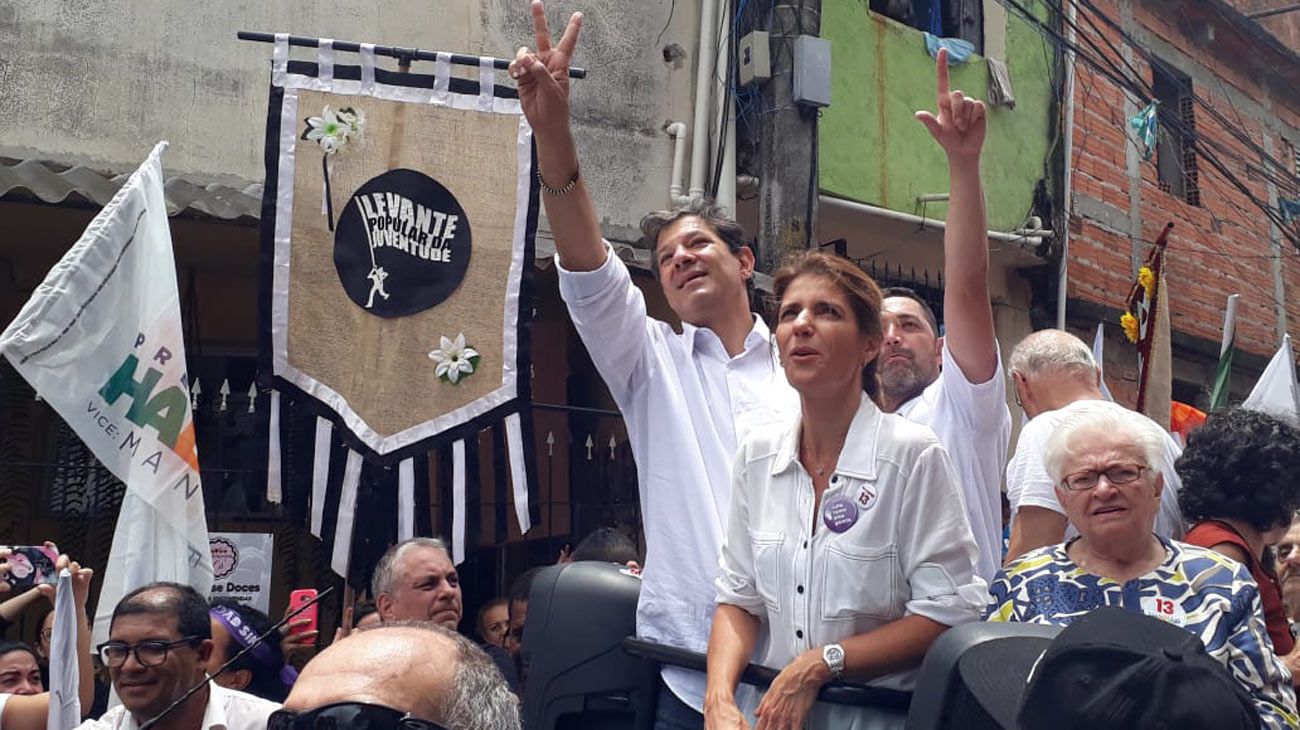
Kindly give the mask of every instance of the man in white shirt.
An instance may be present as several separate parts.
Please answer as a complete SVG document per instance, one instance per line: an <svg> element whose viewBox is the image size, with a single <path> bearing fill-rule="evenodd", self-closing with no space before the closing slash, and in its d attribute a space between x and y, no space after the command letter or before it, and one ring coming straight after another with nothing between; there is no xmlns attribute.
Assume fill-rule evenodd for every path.
<svg viewBox="0 0 1300 730"><path fill-rule="evenodd" d="M126 594L115 608L110 622L109 640L97 648L122 704L109 710L99 720L89 720L79 726L81 730L133 730L161 715L154 727L158 730L265 730L267 718L280 705L209 681L204 668L213 649L208 603L192 586L158 581ZM172 708L195 684L204 686L180 704Z"/></svg>
<svg viewBox="0 0 1300 730"><path fill-rule="evenodd" d="M683 323L679 335L667 323L648 318L645 301L625 266L603 241L594 206L581 177L570 125L567 70L582 21L576 13L553 48L540 1L532 4L537 50L521 49L511 67L526 117L533 128L543 200L556 243L561 292L577 329L624 417L636 462L647 551L637 615L637 633L648 640L705 653L715 603L713 586L730 497L731 468L738 446L754 428L781 421L799 407L777 361L769 329L749 310L748 287L756 265L741 228L706 200L644 217L641 229L665 298ZM980 251L958 256L959 263L976 269L980 252L987 259L978 166L984 124L981 110L977 129L963 130L947 149L961 160L954 183L950 234L969 238L972 224L978 231ZM656 728L701 728L705 678L702 673L667 667L657 706ZM932 131L939 128L938 120L927 114ZM946 65L941 78L946 91Z"/></svg>
<svg viewBox="0 0 1300 730"><path fill-rule="evenodd" d="M1062 330L1048 329L1035 332L1018 343L1011 355L1010 366L1018 401L1030 420L1021 431L1014 454L1007 467L1007 494L1012 513L1011 538L1006 558L1007 562L1033 549L1058 543L1078 533L1067 522L1065 512L1056 495L1054 482L1048 475L1043 460L1044 447L1048 438L1068 415L1082 408L1101 408L1118 410L1134 418L1147 419L1143 415L1106 400L1099 387L1101 374L1088 346L1076 336ZM1170 539L1180 539L1185 531L1177 501L1182 482L1173 466L1181 451L1176 442L1167 434L1158 467L1164 478L1161 505L1155 524L1155 533Z"/></svg>
<svg viewBox="0 0 1300 730"><path fill-rule="evenodd" d="M510 69L519 86L521 103L535 134L543 201L556 244L561 293L577 329L623 415L636 461L647 552L637 616L638 635L660 643L705 653L715 600L713 585L730 494L731 466L739 443L751 429L793 412L798 402L777 362L768 327L749 310L747 288L754 271L754 257L739 226L708 203L645 218L642 227L666 300L683 322L681 334L647 314L646 303L627 269L603 240L593 203L581 177L569 120L567 68L582 20L576 13L553 49L540 2L532 4L538 52L522 49ZM655 725L660 728L701 728L704 674L671 667L664 669Z"/></svg>
<svg viewBox="0 0 1300 730"><path fill-rule="evenodd" d="M986 214L980 175L980 159L986 133L983 113L968 127L941 127L933 116L919 111L918 115L947 154L950 177L948 213L944 235L944 335L931 308L913 291L900 287L884 289L883 313L884 335L878 368L882 386L883 409L932 428L950 456L960 481L972 529L979 551L976 574L989 581L1000 567L1002 551L1001 484L1011 428L998 344L995 335L988 281L989 261ZM938 78L940 114L961 98L961 92L949 92L947 65L940 61Z"/></svg>
<svg viewBox="0 0 1300 730"><path fill-rule="evenodd" d="M437 724L450 730L517 730L520 726L519 705L492 661L468 639L433 622L397 620L355 632L333 644L307 664L285 702L284 709L273 714L265 730L293 730L421 727L418 721Z"/></svg>

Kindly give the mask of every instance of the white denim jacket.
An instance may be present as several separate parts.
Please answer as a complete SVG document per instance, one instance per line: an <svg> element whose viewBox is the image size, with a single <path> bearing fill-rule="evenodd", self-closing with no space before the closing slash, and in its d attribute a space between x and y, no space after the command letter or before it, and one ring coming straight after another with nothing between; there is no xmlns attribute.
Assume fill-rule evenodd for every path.
<svg viewBox="0 0 1300 730"><path fill-rule="evenodd" d="M735 605L765 620L755 661L779 670L804 651L873 630L907 615L920 615L949 626L978 620L987 601L987 584L974 574L978 552L951 461L931 430L880 410L864 396L852 422L822 505L841 495L855 503L856 521L841 532L832 531L824 520L822 507L815 514L813 482L798 459L799 419L756 433L742 444L733 472L731 504L717 580L718 602ZM851 708L816 707L812 727L901 727L901 721L883 721ZM902 689L913 687L915 669L878 678L873 685Z"/></svg>

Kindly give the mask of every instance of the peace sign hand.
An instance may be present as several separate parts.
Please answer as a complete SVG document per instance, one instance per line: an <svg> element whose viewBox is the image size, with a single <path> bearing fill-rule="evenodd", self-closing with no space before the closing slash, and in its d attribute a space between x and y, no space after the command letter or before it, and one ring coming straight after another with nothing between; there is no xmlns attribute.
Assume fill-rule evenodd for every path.
<svg viewBox="0 0 1300 730"><path fill-rule="evenodd" d="M938 117L927 111L917 111L915 116L926 127L950 158L978 158L986 136L986 108L983 102L968 98L960 90L950 91L947 49L940 49L936 59L936 70Z"/></svg>
<svg viewBox="0 0 1300 730"><path fill-rule="evenodd" d="M583 18L581 12L572 15L558 44L552 47L550 33L541 0L532 0L531 9L535 34L536 51L522 46L509 66L509 73L517 84L521 106L526 117L536 134L543 139L555 139L557 135L567 135L569 131L569 64L575 49Z"/></svg>

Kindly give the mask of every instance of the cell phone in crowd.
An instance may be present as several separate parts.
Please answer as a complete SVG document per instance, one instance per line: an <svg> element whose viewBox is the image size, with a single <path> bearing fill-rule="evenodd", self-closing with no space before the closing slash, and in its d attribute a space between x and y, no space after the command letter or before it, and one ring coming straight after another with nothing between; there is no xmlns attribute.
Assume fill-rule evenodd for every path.
<svg viewBox="0 0 1300 730"><path fill-rule="evenodd" d="M45 546L13 546L7 561L10 569L5 578L14 592L22 591L41 584L53 584L57 582L56 566L58 555L56 548Z"/></svg>
<svg viewBox="0 0 1300 730"><path fill-rule="evenodd" d="M318 630L318 606L314 604L295 617L294 621L304 618L310 619L307 624L294 627L289 633L293 635ZM318 594L317 589L298 589L291 592L289 600L289 611L292 612L316 599Z"/></svg>

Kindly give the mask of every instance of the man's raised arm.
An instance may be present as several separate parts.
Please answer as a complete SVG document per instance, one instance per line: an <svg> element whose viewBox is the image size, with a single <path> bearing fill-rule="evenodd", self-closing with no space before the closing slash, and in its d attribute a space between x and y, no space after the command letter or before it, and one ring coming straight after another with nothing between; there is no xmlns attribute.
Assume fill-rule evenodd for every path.
<svg viewBox="0 0 1300 730"><path fill-rule="evenodd" d="M516 81L522 109L533 130L537 150L538 166L543 185L541 196L553 235L561 266L572 271L589 271L601 267L607 256L593 202L580 172L577 153L570 125L569 87L569 64L575 49L582 23L580 12L572 15L559 42L553 47L542 1L535 0L531 3L536 49L520 47L508 71Z"/></svg>
<svg viewBox="0 0 1300 730"><path fill-rule="evenodd" d="M946 152L950 174L948 212L944 237L944 313L946 346L968 381L976 384L987 382L996 372L997 352L988 282L989 261L985 204L980 174L980 157L986 134L986 110L983 102L965 97L961 91L950 91L946 49L941 49L936 61L938 115L919 110L916 115Z"/></svg>

